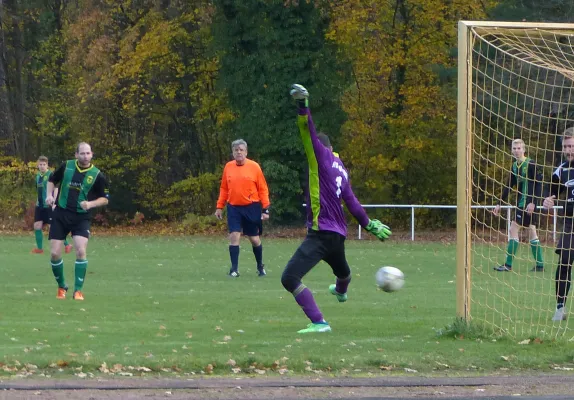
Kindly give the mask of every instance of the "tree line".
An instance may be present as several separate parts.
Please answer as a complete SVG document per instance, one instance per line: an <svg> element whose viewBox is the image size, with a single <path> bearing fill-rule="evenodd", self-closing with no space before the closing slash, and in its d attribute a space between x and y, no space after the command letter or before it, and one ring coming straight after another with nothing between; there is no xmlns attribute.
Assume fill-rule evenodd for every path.
<svg viewBox="0 0 574 400"><path fill-rule="evenodd" d="M573 14L571 1L548 0L542 5L534 0L152 0L4 0L0 4L0 191L5 198L17 196L13 171L44 154L50 158L52 167L72 156L78 140L91 142L96 164L110 177L112 200L108 211L176 219L188 213L204 216L213 212L222 167L230 158L230 141L241 137L249 143L249 156L261 164L270 186L274 218L285 223L301 220L306 163L295 123L294 107L288 95L289 84L300 83L309 88L314 118L320 130L329 134L335 147L350 170L355 192L363 203L421 203L454 204L456 195L456 21L490 19L563 21ZM431 210L417 220L427 225L446 224L455 219ZM386 210L385 218L400 225L404 217L401 211ZM30 193L24 179L22 193Z"/></svg>

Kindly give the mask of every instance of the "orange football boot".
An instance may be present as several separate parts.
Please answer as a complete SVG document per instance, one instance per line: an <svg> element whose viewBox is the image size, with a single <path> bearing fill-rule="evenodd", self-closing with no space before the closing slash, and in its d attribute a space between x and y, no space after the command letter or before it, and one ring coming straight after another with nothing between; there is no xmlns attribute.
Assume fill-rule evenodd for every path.
<svg viewBox="0 0 574 400"><path fill-rule="evenodd" d="M81 291L80 292L79 290L74 292L73 297L74 300L79 300L83 301L84 299L84 297Z"/></svg>
<svg viewBox="0 0 574 400"><path fill-rule="evenodd" d="M59 286L56 298L59 299L65 299L66 297L66 295L68 288L67 286L63 288L60 288Z"/></svg>

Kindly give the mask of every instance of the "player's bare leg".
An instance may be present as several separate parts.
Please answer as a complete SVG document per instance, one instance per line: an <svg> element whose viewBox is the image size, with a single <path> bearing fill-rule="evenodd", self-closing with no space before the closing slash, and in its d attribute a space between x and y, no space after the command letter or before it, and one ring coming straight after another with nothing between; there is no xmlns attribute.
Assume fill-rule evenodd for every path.
<svg viewBox="0 0 574 400"><path fill-rule="evenodd" d="M75 274L74 292L73 296L74 300L85 300L82 292L88 264L86 257L87 246L88 242L88 238L81 236L76 235L72 237L76 251Z"/></svg>
<svg viewBox="0 0 574 400"><path fill-rule="evenodd" d="M62 256L62 252L64 245L63 240L59 240L51 239L50 241L51 261L51 265L53 274L58 284L57 299L65 299L68 288L65 282L64 273L64 266Z"/></svg>

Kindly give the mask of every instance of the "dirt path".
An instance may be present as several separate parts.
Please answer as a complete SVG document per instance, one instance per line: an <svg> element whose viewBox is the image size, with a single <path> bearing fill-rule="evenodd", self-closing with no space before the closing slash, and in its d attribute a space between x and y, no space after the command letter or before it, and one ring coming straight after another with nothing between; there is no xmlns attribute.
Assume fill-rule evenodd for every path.
<svg viewBox="0 0 574 400"><path fill-rule="evenodd" d="M281 379L259 378L203 378L183 380L150 378L128 379L56 380L18 380L8 379L0 380L0 399L51 399L55 400L74 399L180 399L222 399L253 400L268 399L278 400L289 399L357 399L392 398L415 399L466 398L501 399L507 396L525 398L574 399L574 374L571 375L547 375L500 377L446 378L397 377L355 378L285 378Z"/></svg>

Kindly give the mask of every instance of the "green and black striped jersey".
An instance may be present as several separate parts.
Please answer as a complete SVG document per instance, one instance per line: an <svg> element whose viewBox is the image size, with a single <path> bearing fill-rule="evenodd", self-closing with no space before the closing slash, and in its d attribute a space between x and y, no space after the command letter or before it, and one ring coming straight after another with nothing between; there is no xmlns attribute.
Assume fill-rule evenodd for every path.
<svg viewBox="0 0 574 400"><path fill-rule="evenodd" d="M508 185L503 188L501 199L502 201L506 201L510 192L510 188L517 187L517 193L516 206L520 208L525 208L528 204L532 203L536 204L542 195L542 177L535 164L530 158L527 158L521 162L517 160L513 162L511 169L511 173L509 178Z"/></svg>
<svg viewBox="0 0 574 400"><path fill-rule="evenodd" d="M76 160L68 160L59 167L48 179L56 185L60 183L60 186L56 203L58 207L81 214L88 214L89 212L82 209L80 205L82 201L91 201L102 197L109 198L109 192L108 183L106 178L101 171L92 164L86 168L81 168Z"/></svg>
<svg viewBox="0 0 574 400"><path fill-rule="evenodd" d="M47 184L52 173L49 169L45 173L37 172L35 179L37 191L37 196L36 207L46 208L50 207L46 204L47 190Z"/></svg>

